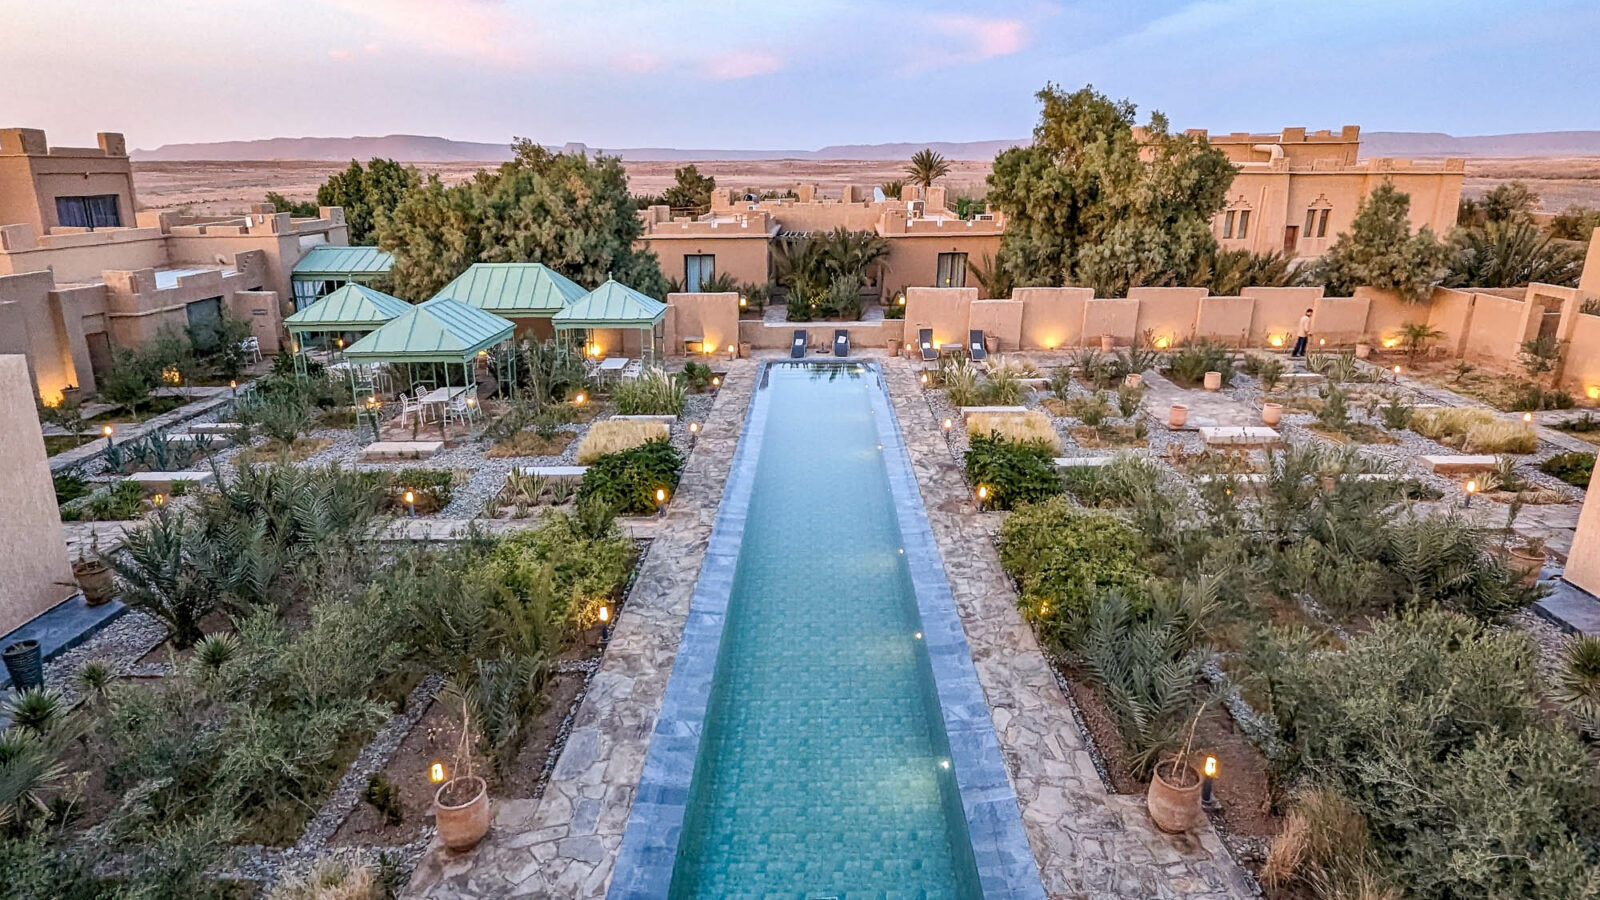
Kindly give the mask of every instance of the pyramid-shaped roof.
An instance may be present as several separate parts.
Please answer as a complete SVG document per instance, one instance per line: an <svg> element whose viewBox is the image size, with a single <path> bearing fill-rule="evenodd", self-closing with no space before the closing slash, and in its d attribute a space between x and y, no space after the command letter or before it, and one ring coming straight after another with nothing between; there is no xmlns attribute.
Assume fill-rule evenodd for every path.
<svg viewBox="0 0 1600 900"><path fill-rule="evenodd" d="M373 330L411 310L413 306L403 300L359 284L348 283L285 319L284 324L291 333L314 332L362 331Z"/></svg>
<svg viewBox="0 0 1600 900"><path fill-rule="evenodd" d="M435 298L450 298L498 315L517 317L548 317L581 298L585 292L582 287L559 273L540 263L475 263L436 294Z"/></svg>
<svg viewBox="0 0 1600 900"><path fill-rule="evenodd" d="M394 262L392 254L369 246L342 246L321 245L312 248L294 265L293 277L308 280L318 278L348 278L380 275L391 271Z"/></svg>
<svg viewBox="0 0 1600 900"><path fill-rule="evenodd" d="M435 298L417 306L367 335L345 350L345 357L359 361L428 362L465 362L477 353L511 337L515 327L512 322L459 301L447 298Z"/></svg>
<svg viewBox="0 0 1600 900"><path fill-rule="evenodd" d="M663 320L667 308L665 304L609 278L605 283L553 316L552 320L557 328L611 328L648 326Z"/></svg>

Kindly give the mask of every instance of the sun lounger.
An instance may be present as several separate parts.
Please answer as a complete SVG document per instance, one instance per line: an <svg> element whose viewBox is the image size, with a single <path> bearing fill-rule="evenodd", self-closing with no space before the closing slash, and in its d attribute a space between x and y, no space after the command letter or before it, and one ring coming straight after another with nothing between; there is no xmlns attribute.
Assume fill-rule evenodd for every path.
<svg viewBox="0 0 1600 900"><path fill-rule="evenodd" d="M918 342L922 360L927 361L937 361L939 357L939 351L933 340L933 333L931 329L920 329Z"/></svg>
<svg viewBox="0 0 1600 900"><path fill-rule="evenodd" d="M988 355L986 348L984 332L980 330L969 330L968 350L970 358L975 361L985 361Z"/></svg>
<svg viewBox="0 0 1600 900"><path fill-rule="evenodd" d="M834 353L835 357L848 357L850 352L849 341L849 333L847 329L836 329L833 343Z"/></svg>
<svg viewBox="0 0 1600 900"><path fill-rule="evenodd" d="M798 359L804 357L807 347L807 332L803 329L796 329L793 333L791 352L791 358Z"/></svg>

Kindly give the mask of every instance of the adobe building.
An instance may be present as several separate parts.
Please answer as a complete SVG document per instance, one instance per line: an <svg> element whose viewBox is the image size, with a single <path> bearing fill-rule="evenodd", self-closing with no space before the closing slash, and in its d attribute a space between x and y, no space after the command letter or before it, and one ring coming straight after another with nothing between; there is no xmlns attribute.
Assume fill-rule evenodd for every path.
<svg viewBox="0 0 1600 900"><path fill-rule="evenodd" d="M1277 134L1234 133L1212 136L1201 130L1189 130L1225 153L1239 171L1227 195L1226 208L1213 219L1213 231L1223 249L1244 249L1256 253L1280 252L1292 258L1307 259L1324 255L1340 232L1349 230L1362 199L1386 180L1410 197L1410 218L1413 231L1425 225L1441 235L1455 225L1465 163L1457 157L1429 163L1387 158L1359 159L1360 126L1345 126L1337 133L1325 130L1308 133L1304 128L1287 128Z"/></svg>
<svg viewBox="0 0 1600 900"><path fill-rule="evenodd" d="M294 266L313 248L348 244L342 208L324 207L316 218L297 219L258 204L246 215L195 217L172 211L140 211L123 135L99 133L97 148L50 147L40 129L0 128L0 353L24 355L39 400L55 403L69 387L93 395L97 378L110 368L113 347L132 347L165 330L177 330L227 313L250 322L264 352L276 352L283 310L279 299L293 298Z"/></svg>
<svg viewBox="0 0 1600 900"><path fill-rule="evenodd" d="M853 231L872 231L885 238L890 248L880 285L873 286L880 302L895 297L909 287L963 287L972 279L967 263L982 265L997 254L1005 218L986 212L964 221L946 206L945 188L906 186L899 198L884 198L874 189L846 185L837 197L825 197L812 185L799 185L795 197L763 200L750 199L738 191L722 189L713 192L710 212L698 217L674 217L667 206L654 206L640 213L646 229L640 244L657 254L664 274L678 282L686 293L696 293L714 276L725 273L740 283L766 284L771 278L773 243L783 239L822 235L840 226Z"/></svg>

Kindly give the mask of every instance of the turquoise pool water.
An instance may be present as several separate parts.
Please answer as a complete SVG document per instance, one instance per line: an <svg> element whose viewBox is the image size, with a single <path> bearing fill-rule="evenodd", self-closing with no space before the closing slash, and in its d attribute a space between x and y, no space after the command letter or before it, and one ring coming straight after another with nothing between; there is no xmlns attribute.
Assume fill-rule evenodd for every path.
<svg viewBox="0 0 1600 900"><path fill-rule="evenodd" d="M760 390L768 392L756 471L671 883L672 898L970 898L979 896L975 868L929 664L880 441L872 392L883 392L876 370L850 365L770 365Z"/></svg>

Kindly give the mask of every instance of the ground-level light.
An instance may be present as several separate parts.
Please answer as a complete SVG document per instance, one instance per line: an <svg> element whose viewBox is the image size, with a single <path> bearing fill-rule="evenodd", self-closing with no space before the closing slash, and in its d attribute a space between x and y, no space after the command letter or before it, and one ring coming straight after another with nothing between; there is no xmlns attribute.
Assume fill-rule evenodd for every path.
<svg viewBox="0 0 1600 900"><path fill-rule="evenodd" d="M688 426L688 431L692 434L697 434L700 430L700 424L697 422L690 422Z"/></svg>
<svg viewBox="0 0 1600 900"><path fill-rule="evenodd" d="M165 495L161 493L155 493L152 499L155 505L158 507L164 506L166 499Z"/></svg>
<svg viewBox="0 0 1600 900"><path fill-rule="evenodd" d="M575 405L582 406L586 401L586 395L580 391L575 397L574 400Z"/></svg>
<svg viewBox="0 0 1600 900"><path fill-rule="evenodd" d="M1276 348L1281 348L1284 344L1284 338L1280 335L1273 335L1269 337L1269 344Z"/></svg>
<svg viewBox="0 0 1600 900"><path fill-rule="evenodd" d="M953 420L947 417L942 422L942 429L947 432L951 430L953 426Z"/></svg>
<svg viewBox="0 0 1600 900"><path fill-rule="evenodd" d="M930 379L928 373L924 372L920 375L919 381L925 386L929 384Z"/></svg>
<svg viewBox="0 0 1600 900"><path fill-rule="evenodd" d="M1532 412L1524 412L1522 416L1522 421L1526 424L1531 423L1533 419Z"/></svg>
<svg viewBox="0 0 1600 900"><path fill-rule="evenodd" d="M1208 755L1204 760L1201 796L1202 805L1208 805L1215 802L1213 797L1214 781L1218 771L1218 762L1216 758Z"/></svg>
<svg viewBox="0 0 1600 900"><path fill-rule="evenodd" d="M742 308L748 308L748 302L747 298L741 296L739 300L739 306Z"/></svg>
<svg viewBox="0 0 1600 900"><path fill-rule="evenodd" d="M989 497L989 488L985 485L980 485L977 489L977 496L980 501L986 502Z"/></svg>
<svg viewBox="0 0 1600 900"><path fill-rule="evenodd" d="M408 508L409 514L412 518L416 516L415 507L415 495L413 491L407 490L404 494L403 498Z"/></svg>
<svg viewBox="0 0 1600 900"><path fill-rule="evenodd" d="M1170 339L1166 336L1160 336L1153 341L1154 345L1156 349L1167 349L1170 344Z"/></svg>
<svg viewBox="0 0 1600 900"><path fill-rule="evenodd" d="M445 779L445 766L440 762L433 762L429 768L429 780L434 784L442 783Z"/></svg>
<svg viewBox="0 0 1600 900"><path fill-rule="evenodd" d="M721 376L712 376L711 383L713 387L720 387L722 381Z"/></svg>
<svg viewBox="0 0 1600 900"><path fill-rule="evenodd" d="M608 605L602 605L599 610L598 615L598 620L602 623L608 622L610 618L610 611Z"/></svg>

